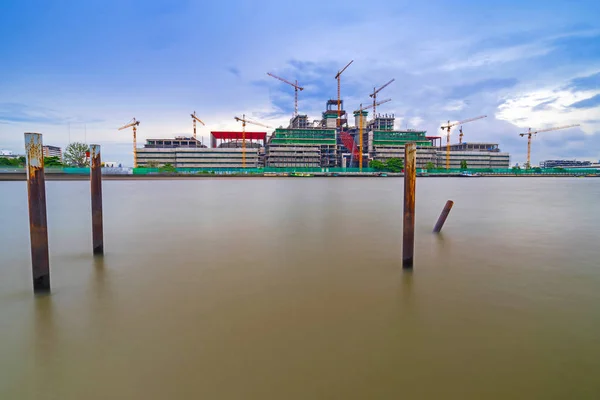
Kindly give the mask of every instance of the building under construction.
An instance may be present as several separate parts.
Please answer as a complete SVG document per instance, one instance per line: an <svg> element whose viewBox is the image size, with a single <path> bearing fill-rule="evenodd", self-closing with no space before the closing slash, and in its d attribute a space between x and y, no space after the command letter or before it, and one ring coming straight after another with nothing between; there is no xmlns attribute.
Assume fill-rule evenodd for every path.
<svg viewBox="0 0 600 400"><path fill-rule="evenodd" d="M260 167L263 157L266 132L247 132L243 135L247 137L244 149L242 143L242 132L211 132L211 143L214 147L209 148L192 137L179 136L174 139L148 139L144 147L137 150L137 164L141 167L159 167L169 164L177 168L231 169Z"/></svg>
<svg viewBox="0 0 600 400"><path fill-rule="evenodd" d="M377 114L372 120L365 109L354 112L354 124L350 126L342 100L328 100L320 119L310 122L307 115L296 114L291 118L287 128L278 128L267 138L267 132L212 131L210 139L210 149L192 137L178 137L174 139L148 139L144 148L138 150L137 161L140 166L155 166L170 164L178 168L206 168L211 169L272 167L277 168L328 168L332 167L355 168L360 165L360 126L362 120L362 165L367 168L371 160L385 161L391 158L404 158L404 144L413 142L417 144L417 168L431 167L446 168L446 148L441 146L441 136L426 136L426 131L412 129L396 130L394 114ZM470 168L508 168L510 161L509 153L502 153L495 143L461 143L450 146L450 169L460 168L464 160Z"/></svg>

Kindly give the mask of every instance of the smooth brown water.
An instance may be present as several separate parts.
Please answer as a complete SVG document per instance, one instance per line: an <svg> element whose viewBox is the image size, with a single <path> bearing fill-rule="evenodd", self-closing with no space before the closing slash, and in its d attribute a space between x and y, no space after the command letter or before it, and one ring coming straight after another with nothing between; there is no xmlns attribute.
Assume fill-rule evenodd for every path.
<svg viewBox="0 0 600 400"><path fill-rule="evenodd" d="M402 179L262 179L110 181L104 183L105 259L91 257L89 182L47 182L52 296L36 298L32 295L25 182L0 182L0 399L579 399L600 399L600 179L540 178L417 179L415 272L401 272ZM456 202L441 236L430 232L447 198Z"/></svg>

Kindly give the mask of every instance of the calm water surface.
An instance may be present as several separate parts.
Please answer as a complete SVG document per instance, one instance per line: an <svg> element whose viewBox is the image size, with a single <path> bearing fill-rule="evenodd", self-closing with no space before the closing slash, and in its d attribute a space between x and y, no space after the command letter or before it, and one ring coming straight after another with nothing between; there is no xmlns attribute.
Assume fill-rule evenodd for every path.
<svg viewBox="0 0 600 400"><path fill-rule="evenodd" d="M92 258L89 189L88 182L47 182L52 296L32 296L25 182L0 182L0 399L590 399L600 399L600 179L540 178L418 179L415 266L413 274L401 272L402 179L263 179L112 181L104 182L105 259ZM456 202L441 236L429 233L447 198Z"/></svg>

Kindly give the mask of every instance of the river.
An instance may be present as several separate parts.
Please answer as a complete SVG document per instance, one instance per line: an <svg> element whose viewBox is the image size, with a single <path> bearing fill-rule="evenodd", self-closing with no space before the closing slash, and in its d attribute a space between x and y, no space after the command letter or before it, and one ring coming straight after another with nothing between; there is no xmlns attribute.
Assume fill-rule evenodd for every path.
<svg viewBox="0 0 600 400"><path fill-rule="evenodd" d="M104 181L105 258L92 258L89 182L47 182L47 193L52 295L39 297L32 295L26 183L0 181L0 399L596 399L600 398L600 179L554 178L421 178L417 179L415 270L410 274L401 269L403 179L396 178L209 179L122 181ZM447 199L456 201L441 235L430 232Z"/></svg>

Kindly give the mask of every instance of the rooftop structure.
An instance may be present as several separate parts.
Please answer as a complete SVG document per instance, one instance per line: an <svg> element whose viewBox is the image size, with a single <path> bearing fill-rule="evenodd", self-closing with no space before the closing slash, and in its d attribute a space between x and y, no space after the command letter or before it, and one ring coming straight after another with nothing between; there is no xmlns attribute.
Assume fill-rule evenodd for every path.
<svg viewBox="0 0 600 400"><path fill-rule="evenodd" d="M370 123L370 129L378 131L390 131L394 130L395 118L394 114L378 114Z"/></svg>
<svg viewBox="0 0 600 400"><path fill-rule="evenodd" d="M336 122L338 118L338 109L337 111L338 104L338 100L333 99L327 100L326 109L322 114L323 120L323 127L330 128L336 128ZM340 104L341 110L339 114L340 126L347 126L347 119L346 112L343 108L343 100L340 100Z"/></svg>
<svg viewBox="0 0 600 400"><path fill-rule="evenodd" d="M469 151L500 152L499 146L497 143L477 142L465 142L458 144L450 144L450 151Z"/></svg>
<svg viewBox="0 0 600 400"><path fill-rule="evenodd" d="M154 139L147 139L144 148L178 148L182 147L187 148L206 148L203 144L195 138L186 136L178 136L174 138Z"/></svg>
<svg viewBox="0 0 600 400"><path fill-rule="evenodd" d="M308 120L308 116L306 115L295 115L290 121L290 123L289 128L302 129L306 129L311 127Z"/></svg>
<svg viewBox="0 0 600 400"><path fill-rule="evenodd" d="M246 141L246 146L251 147L265 147L267 132L247 132L243 133L242 131L211 131L211 148L224 147L241 147L242 139L244 136Z"/></svg>

